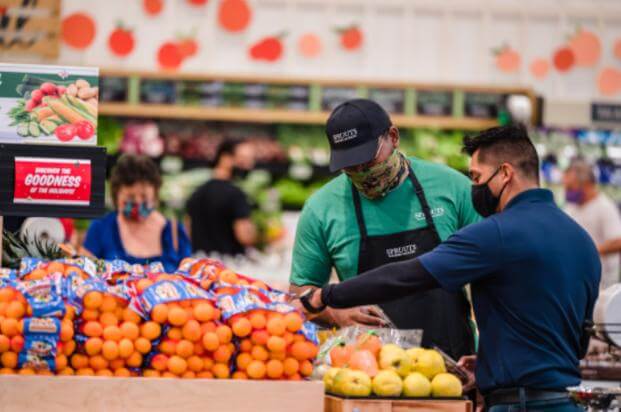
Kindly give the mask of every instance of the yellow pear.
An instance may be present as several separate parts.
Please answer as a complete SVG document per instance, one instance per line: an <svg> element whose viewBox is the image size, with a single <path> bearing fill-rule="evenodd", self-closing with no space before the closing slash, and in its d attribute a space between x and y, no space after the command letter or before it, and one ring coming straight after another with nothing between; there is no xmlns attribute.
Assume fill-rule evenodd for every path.
<svg viewBox="0 0 621 412"><path fill-rule="evenodd" d="M402 378L408 375L411 369L411 361L405 350L397 345L393 344L387 344L381 348L379 356L379 363L380 369L387 370L393 370L398 373Z"/></svg>
<svg viewBox="0 0 621 412"><path fill-rule="evenodd" d="M431 384L429 380L422 374L418 372L413 372L406 377L403 382L403 392L404 396L409 397L429 397L431 394Z"/></svg>
<svg viewBox="0 0 621 412"><path fill-rule="evenodd" d="M458 397L462 396L463 389L461 381L454 375L449 373L440 373L434 377L431 383L432 395L434 397Z"/></svg>
<svg viewBox="0 0 621 412"><path fill-rule="evenodd" d="M414 347L407 350L406 351L406 352L410 358L412 363L412 368L416 364L420 355L420 354L424 353L426 349L425 349L421 347Z"/></svg>
<svg viewBox="0 0 621 412"><path fill-rule="evenodd" d="M386 397L396 397L400 396L403 388L403 382L400 376L394 370L382 370L373 378L372 385L373 393L379 396Z"/></svg>
<svg viewBox="0 0 621 412"><path fill-rule="evenodd" d="M437 351L433 350L424 350L423 352L418 354L416 363L414 364L413 369L414 371L419 372L424 375L429 379L431 379L438 374L446 372L446 369L443 357Z"/></svg>
<svg viewBox="0 0 621 412"><path fill-rule="evenodd" d="M371 394L372 384L371 378L365 373L361 371L353 370L348 368L344 368L337 372L333 380L332 388L335 393L353 397L366 397Z"/></svg>
<svg viewBox="0 0 621 412"><path fill-rule="evenodd" d="M342 368L338 368L332 367L333 368L329 368L327 372L325 373L323 377L323 381L325 386L325 390L330 392L334 392L334 379L337 374L341 369Z"/></svg>

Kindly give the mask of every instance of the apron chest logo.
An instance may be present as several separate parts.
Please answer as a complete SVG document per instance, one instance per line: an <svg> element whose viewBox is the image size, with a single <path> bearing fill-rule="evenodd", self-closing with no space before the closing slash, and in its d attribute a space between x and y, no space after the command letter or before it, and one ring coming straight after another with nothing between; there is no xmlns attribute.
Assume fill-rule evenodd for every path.
<svg viewBox="0 0 621 412"><path fill-rule="evenodd" d="M442 207L431 208L431 214L433 218L442 217L445 213L445 209ZM423 212L419 212L415 214L415 218L417 221L421 221L425 220L425 216Z"/></svg>
<svg viewBox="0 0 621 412"><path fill-rule="evenodd" d="M411 244L403 246L387 249L386 248L386 253L389 259L412 255L415 254L417 250L417 246L414 244Z"/></svg>

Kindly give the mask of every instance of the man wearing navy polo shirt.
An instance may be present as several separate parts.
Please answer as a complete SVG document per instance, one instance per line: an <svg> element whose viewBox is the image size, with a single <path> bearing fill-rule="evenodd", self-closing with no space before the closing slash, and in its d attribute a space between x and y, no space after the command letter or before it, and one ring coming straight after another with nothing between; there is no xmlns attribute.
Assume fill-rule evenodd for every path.
<svg viewBox="0 0 621 412"><path fill-rule="evenodd" d="M520 126L507 126L492 129L464 140L464 151L471 155L472 198L475 209L487 219L459 230L432 251L414 259L382 266L339 284L326 286L319 292L300 297L300 304L308 312L315 312L326 307L342 308L379 303L438 287L453 291L471 283L472 297L480 334L480 342L476 364L476 380L479 390L485 395L486 407L495 412L512 410L569 411L583 410L569 400L565 388L580 383L579 360L584 355L588 342L585 324L590 320L597 295L601 269L597 250L588 234L556 206L550 191L539 188L537 154L524 128Z"/></svg>

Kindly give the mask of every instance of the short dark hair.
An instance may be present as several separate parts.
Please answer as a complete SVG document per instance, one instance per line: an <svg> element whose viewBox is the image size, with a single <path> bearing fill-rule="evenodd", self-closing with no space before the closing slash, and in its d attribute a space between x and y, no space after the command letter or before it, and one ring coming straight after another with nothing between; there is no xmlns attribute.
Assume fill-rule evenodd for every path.
<svg viewBox="0 0 621 412"><path fill-rule="evenodd" d="M116 205L118 193L121 187L128 186L138 183L146 183L151 185L155 188L156 192L161 188L162 181L158 166L151 158L141 155L136 155L124 154L118 160L111 173L110 180L110 189L114 204Z"/></svg>
<svg viewBox="0 0 621 412"><path fill-rule="evenodd" d="M232 138L227 138L220 143L217 149L216 154L214 160L214 165L216 166L220 163L221 159L224 155L234 155L235 151L238 146L246 141L242 139Z"/></svg>
<svg viewBox="0 0 621 412"><path fill-rule="evenodd" d="M479 149L479 160L484 162L490 157L500 165L502 163L509 163L515 167L527 178L537 181L539 181L539 159L535 148L528 135L526 128L522 125L510 125L491 128L473 136L466 136L463 140L463 152L471 156Z"/></svg>

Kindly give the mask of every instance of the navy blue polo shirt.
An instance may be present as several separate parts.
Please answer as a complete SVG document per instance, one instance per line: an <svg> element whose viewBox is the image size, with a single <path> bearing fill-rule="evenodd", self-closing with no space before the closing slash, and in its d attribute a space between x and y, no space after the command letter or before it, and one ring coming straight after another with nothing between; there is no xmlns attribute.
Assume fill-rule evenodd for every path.
<svg viewBox="0 0 621 412"><path fill-rule="evenodd" d="M484 393L503 387L527 387L541 389L561 390L580 382L579 359L583 322L592 317L593 306L597 297L601 268L597 250L588 233L557 207L549 190L533 189L524 192L513 198L503 211L457 232L431 252L419 257L424 268L446 289L456 291L466 284L471 283L473 305L480 334L476 373L478 387Z"/></svg>

